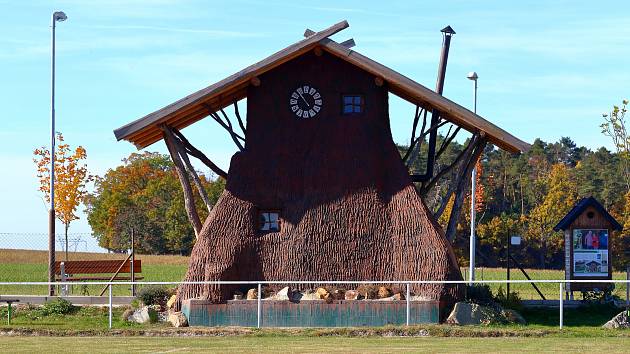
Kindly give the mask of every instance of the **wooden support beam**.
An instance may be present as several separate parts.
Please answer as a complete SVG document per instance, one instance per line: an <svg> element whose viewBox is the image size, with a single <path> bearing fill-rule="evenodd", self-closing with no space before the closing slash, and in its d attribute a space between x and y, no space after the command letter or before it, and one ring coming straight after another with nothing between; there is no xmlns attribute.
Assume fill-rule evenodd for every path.
<svg viewBox="0 0 630 354"><path fill-rule="evenodd" d="M459 181L455 193L455 197L449 218L448 225L445 234L447 240L452 241L456 233L457 224L460 216L464 198L470 184L470 179L475 165L483 152L487 142L486 134L480 134L474 145L474 151L470 158L467 162L464 169L460 175Z"/></svg>
<svg viewBox="0 0 630 354"><path fill-rule="evenodd" d="M202 152L193 146L181 132L173 128L173 132L181 141L186 149L187 153L188 153L198 159L212 170L216 174L222 178L227 179L228 174L223 170L215 164Z"/></svg>
<svg viewBox="0 0 630 354"><path fill-rule="evenodd" d="M381 87L384 85L384 80L380 77L375 77L374 81L376 86Z"/></svg>
<svg viewBox="0 0 630 354"><path fill-rule="evenodd" d="M234 108L235 116L236 116L240 127L242 131L244 136L246 136L246 128L242 119L239 112L238 105L238 101L235 100L233 106L234 104Z"/></svg>
<svg viewBox="0 0 630 354"><path fill-rule="evenodd" d="M351 38L347 40L340 43L340 45L341 45L349 49L350 48L354 47L356 44L353 38Z"/></svg>
<svg viewBox="0 0 630 354"><path fill-rule="evenodd" d="M207 194L197 173L191 163L184 145L182 141L174 134L172 129L168 127L165 129L169 129L172 137L173 137L173 142L176 147L188 173L192 179L198 191L200 196L206 207L209 213L211 211L213 206L209 199Z"/></svg>
<svg viewBox="0 0 630 354"><path fill-rule="evenodd" d="M196 237L198 237L202 227L202 225L198 215L194 201L194 198L191 186L183 163L180 157L179 152L174 142L175 138L172 132L166 125L162 124L160 127L163 133L163 137L175 166L175 169L178 175L184 194L184 203L188 218L192 225Z"/></svg>
<svg viewBox="0 0 630 354"><path fill-rule="evenodd" d="M250 79L250 83L255 87L259 87L261 84L261 83L260 79L256 76L255 76Z"/></svg>

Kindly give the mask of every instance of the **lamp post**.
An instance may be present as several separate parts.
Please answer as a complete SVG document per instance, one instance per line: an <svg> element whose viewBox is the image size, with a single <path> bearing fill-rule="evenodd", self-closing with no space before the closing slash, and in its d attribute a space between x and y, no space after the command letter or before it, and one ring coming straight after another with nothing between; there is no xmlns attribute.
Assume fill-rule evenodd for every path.
<svg viewBox="0 0 630 354"><path fill-rule="evenodd" d="M475 208L476 194L476 175L477 177L476 165L472 172L471 181L471 215L470 238L470 243L469 247L470 251L469 260L469 279L471 286L475 278L475 263L476 241L475 226L476 212ZM474 99L473 110L476 115L477 107L477 84L478 76L475 71L468 73L467 78L470 80L474 81Z"/></svg>
<svg viewBox="0 0 630 354"><path fill-rule="evenodd" d="M51 41L51 139L50 162L50 198L49 221L49 265L48 274L49 282L54 282L55 278L55 207L54 203L55 163L55 34L56 22L66 21L67 17L65 13L61 11L55 11L52 15L51 24L52 28ZM50 284L49 291L49 295L54 295L54 286Z"/></svg>

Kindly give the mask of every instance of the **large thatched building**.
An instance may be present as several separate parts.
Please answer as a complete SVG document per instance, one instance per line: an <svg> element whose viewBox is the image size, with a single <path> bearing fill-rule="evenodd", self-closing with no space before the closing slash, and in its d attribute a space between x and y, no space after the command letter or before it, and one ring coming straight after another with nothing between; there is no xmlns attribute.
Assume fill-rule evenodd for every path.
<svg viewBox="0 0 630 354"><path fill-rule="evenodd" d="M486 141L512 152L524 151L528 145L477 115L402 75L328 38L348 25L345 21L320 32L307 31L306 38L225 79L116 130L114 135L144 148L164 138L178 169L187 200L187 211L198 235L186 277L188 281L217 280L421 280L461 280L461 275L449 242L423 201L392 139L388 109L388 94L392 93L426 110L439 110L441 118L475 134L477 145L470 148L469 157L478 156ZM212 117L228 131L240 150L232 158L228 173L223 171L189 143L179 130L207 116ZM226 189L203 224L196 215L189 179L196 183L196 176L188 160L188 154L197 157L218 174L227 178ZM200 297L220 303L230 298L238 286L186 285L179 289L180 300ZM459 286L418 285L411 290L428 299L450 301L462 296ZM222 110L244 98L248 101L245 121L235 111L241 134ZM465 167L460 174L470 174Z"/></svg>

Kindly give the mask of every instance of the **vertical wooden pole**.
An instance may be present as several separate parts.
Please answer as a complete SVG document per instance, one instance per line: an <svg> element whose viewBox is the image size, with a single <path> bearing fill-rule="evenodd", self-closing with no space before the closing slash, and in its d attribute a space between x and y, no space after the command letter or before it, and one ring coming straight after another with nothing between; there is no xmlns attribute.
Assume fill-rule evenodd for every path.
<svg viewBox="0 0 630 354"><path fill-rule="evenodd" d="M132 282L131 289L131 295L134 296L136 295L135 286L135 268L134 270L135 262L135 233L133 228L131 228L131 281Z"/></svg>

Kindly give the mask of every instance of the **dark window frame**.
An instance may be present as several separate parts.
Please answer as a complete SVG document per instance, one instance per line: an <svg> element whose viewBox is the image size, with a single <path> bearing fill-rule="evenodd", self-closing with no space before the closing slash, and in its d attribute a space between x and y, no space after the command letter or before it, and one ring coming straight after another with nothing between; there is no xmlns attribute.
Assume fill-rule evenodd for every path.
<svg viewBox="0 0 630 354"><path fill-rule="evenodd" d="M257 216L257 233L264 234L276 232L280 232L282 227L281 210L279 209L258 209ZM263 221L263 214L277 214L277 229L271 229L272 221ZM263 230L264 224L270 224L270 230ZM269 220L271 220L271 216L269 216Z"/></svg>
<svg viewBox="0 0 630 354"><path fill-rule="evenodd" d="M341 114L345 116L359 116L364 114L365 110L365 97L363 94L349 93L345 93L341 95ZM346 112L346 107L348 106L352 107L352 112ZM346 103L346 98L351 97L353 101L350 103ZM354 100L358 98L360 100L358 103ZM359 111L356 110L358 106Z"/></svg>

